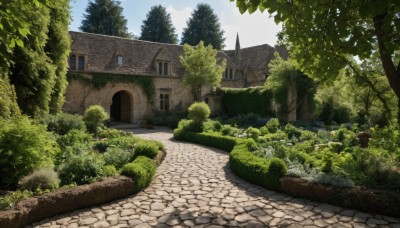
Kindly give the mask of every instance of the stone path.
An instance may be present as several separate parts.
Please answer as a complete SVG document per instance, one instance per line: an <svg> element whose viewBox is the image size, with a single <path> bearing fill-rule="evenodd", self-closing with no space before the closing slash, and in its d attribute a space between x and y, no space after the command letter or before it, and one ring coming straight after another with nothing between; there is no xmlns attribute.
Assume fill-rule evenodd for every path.
<svg viewBox="0 0 400 228"><path fill-rule="evenodd" d="M192 144L173 141L171 131L166 129L150 130L135 129L134 132L144 138L160 140L166 145L167 157L158 169L156 177L148 188L136 195L109 203L44 220L38 223L32 224L33 227L93 227L97 228L104 227L288 227L400 227L400 219L373 214L369 214L330 205L295 198L268 190L249 183L234 175L229 168L228 159L228 153L219 150Z"/></svg>

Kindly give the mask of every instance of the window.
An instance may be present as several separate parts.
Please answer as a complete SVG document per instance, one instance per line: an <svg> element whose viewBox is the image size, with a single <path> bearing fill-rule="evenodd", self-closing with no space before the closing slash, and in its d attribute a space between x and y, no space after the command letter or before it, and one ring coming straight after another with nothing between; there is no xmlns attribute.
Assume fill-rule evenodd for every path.
<svg viewBox="0 0 400 228"><path fill-rule="evenodd" d="M117 56L117 63L118 65L122 65L123 63L123 56L119 56L121 55Z"/></svg>
<svg viewBox="0 0 400 228"><path fill-rule="evenodd" d="M226 68L225 73L225 79L229 80L233 80L233 69L231 68Z"/></svg>
<svg viewBox="0 0 400 228"><path fill-rule="evenodd" d="M160 110L165 111L169 111L169 94L160 94Z"/></svg>
<svg viewBox="0 0 400 228"><path fill-rule="evenodd" d="M82 70L83 72L84 68L85 60L84 61L84 56L79 56L78 59L78 70Z"/></svg>
<svg viewBox="0 0 400 228"><path fill-rule="evenodd" d="M160 61L159 61L157 65L157 73L158 75L162 75L166 76L170 75L170 62Z"/></svg>
<svg viewBox="0 0 400 228"><path fill-rule="evenodd" d="M69 61L69 66L70 70L76 70L76 55L71 55Z"/></svg>

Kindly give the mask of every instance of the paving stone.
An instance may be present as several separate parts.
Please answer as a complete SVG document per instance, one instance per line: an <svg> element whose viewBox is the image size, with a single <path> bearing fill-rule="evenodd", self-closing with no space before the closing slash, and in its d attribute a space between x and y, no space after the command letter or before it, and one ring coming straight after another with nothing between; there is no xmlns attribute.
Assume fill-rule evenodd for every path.
<svg viewBox="0 0 400 228"><path fill-rule="evenodd" d="M211 222L211 218L206 216L200 216L196 218L195 221L196 224L207 224Z"/></svg>
<svg viewBox="0 0 400 228"><path fill-rule="evenodd" d="M160 203L152 203L154 204L150 204L152 205L150 206L152 210L161 210L165 208L164 204Z"/></svg>
<svg viewBox="0 0 400 228"><path fill-rule="evenodd" d="M388 222L384 220L378 219L370 218L367 220L367 224L372 225L370 224L380 225L384 225L388 224Z"/></svg>
<svg viewBox="0 0 400 228"><path fill-rule="evenodd" d="M88 219L83 219L80 221L80 225L89 225L94 223L99 220L96 218L86 218Z"/></svg>
<svg viewBox="0 0 400 228"><path fill-rule="evenodd" d="M96 222L93 226L93 228L106 228L110 227L110 224L108 222L104 221L99 221L101 222Z"/></svg>
<svg viewBox="0 0 400 228"><path fill-rule="evenodd" d="M255 218L250 215L246 213L242 213L244 214L241 214L235 217L235 220L242 223L242 222L246 222L250 220L254 220Z"/></svg>

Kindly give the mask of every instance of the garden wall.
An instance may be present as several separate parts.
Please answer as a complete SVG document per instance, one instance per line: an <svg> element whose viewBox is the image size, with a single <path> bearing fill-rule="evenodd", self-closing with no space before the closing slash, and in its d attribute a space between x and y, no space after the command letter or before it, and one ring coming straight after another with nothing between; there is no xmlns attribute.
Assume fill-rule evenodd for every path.
<svg viewBox="0 0 400 228"><path fill-rule="evenodd" d="M67 189L62 189L20 201L16 206L9 210L0 212L0 227L15 228L23 227L37 221L60 214L100 204L131 195L137 192L137 187L134 179L123 176L116 176L102 181ZM167 153L160 151L154 160L159 166Z"/></svg>

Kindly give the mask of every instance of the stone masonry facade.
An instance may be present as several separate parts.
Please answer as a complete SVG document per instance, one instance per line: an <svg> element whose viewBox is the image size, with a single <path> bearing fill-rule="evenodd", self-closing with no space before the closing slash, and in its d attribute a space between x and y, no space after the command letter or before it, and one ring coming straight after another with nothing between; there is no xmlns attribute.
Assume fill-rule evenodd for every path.
<svg viewBox="0 0 400 228"><path fill-rule="evenodd" d="M69 73L78 73L83 76L89 78L95 73L109 74L111 78L113 74L124 75L128 77L143 76L152 77L154 84L154 94L153 101L149 102L142 88L134 83L109 83L99 89L91 86L79 79L71 79L67 89L65 103L63 109L64 111L83 114L84 110L91 105L96 104L102 105L110 115L112 121L120 121L138 124L148 116L157 113L171 111L181 111L187 108L194 100L191 89L183 83L182 78L185 73L178 57L184 55L183 46L128 39L80 32L70 32L72 40L71 52L69 60ZM284 59L289 55L284 47L272 47L266 44L247 48L240 48L239 38L237 37L235 50L223 50L218 52L217 58L226 60L227 66L226 70L223 74L222 87L240 88L263 85L268 74L268 64L274 57L274 51L279 52ZM213 97L208 95L211 88L202 88L203 94L203 99L207 101L213 111L218 110L218 102L214 102Z"/></svg>

